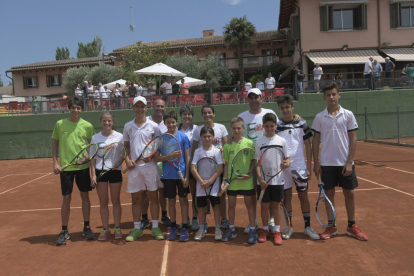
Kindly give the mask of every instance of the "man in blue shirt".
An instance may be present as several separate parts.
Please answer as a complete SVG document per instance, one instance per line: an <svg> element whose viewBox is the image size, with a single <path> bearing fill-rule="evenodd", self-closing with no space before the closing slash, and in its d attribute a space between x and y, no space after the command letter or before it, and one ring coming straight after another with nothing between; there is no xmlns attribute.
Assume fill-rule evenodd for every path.
<svg viewBox="0 0 414 276"><path fill-rule="evenodd" d="M395 64L391 61L389 57L386 57L385 60L386 64L385 65L385 84L389 86L390 84L391 86L391 80L387 80L387 78L392 78L392 73L395 68Z"/></svg>

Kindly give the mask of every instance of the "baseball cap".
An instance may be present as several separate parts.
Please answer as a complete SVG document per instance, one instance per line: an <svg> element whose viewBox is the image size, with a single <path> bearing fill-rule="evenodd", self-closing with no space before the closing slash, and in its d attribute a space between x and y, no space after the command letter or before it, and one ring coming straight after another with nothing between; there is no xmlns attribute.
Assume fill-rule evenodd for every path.
<svg viewBox="0 0 414 276"><path fill-rule="evenodd" d="M262 91L261 93L260 89L256 88L253 88L248 91L248 95L251 93L253 93L259 96L262 96Z"/></svg>
<svg viewBox="0 0 414 276"><path fill-rule="evenodd" d="M147 101L144 97L140 96L136 96L138 97L135 97L133 101L133 105L134 105L138 102L140 101L146 105L147 105Z"/></svg>
<svg viewBox="0 0 414 276"><path fill-rule="evenodd" d="M387 59L391 59L388 57L384 58Z"/></svg>

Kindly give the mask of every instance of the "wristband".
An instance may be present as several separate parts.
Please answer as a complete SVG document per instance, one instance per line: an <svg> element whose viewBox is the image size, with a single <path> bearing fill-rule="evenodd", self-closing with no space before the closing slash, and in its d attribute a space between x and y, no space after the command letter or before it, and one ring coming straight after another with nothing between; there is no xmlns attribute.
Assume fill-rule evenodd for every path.
<svg viewBox="0 0 414 276"><path fill-rule="evenodd" d="M223 182L224 181L228 182L228 179L227 178L223 178Z"/></svg>

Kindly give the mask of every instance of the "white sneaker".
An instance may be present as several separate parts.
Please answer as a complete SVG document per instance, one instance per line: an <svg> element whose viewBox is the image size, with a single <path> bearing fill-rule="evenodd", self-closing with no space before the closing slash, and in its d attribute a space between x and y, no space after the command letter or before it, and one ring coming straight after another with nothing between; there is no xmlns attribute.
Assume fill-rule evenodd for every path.
<svg viewBox="0 0 414 276"><path fill-rule="evenodd" d="M245 229L244 228L244 233L247 234L249 234L250 230L250 226L249 223ZM258 221L259 220L255 219L255 228L257 231L258 227Z"/></svg>
<svg viewBox="0 0 414 276"><path fill-rule="evenodd" d="M304 233L307 237L308 236L312 239L316 240L320 239L320 236L315 232L311 226L309 226L305 228Z"/></svg>
<svg viewBox="0 0 414 276"><path fill-rule="evenodd" d="M282 239L286 240L290 238L293 233L293 228L292 226L288 232L288 227L285 227L285 228L282 233Z"/></svg>
<svg viewBox="0 0 414 276"><path fill-rule="evenodd" d="M205 237L205 233L203 227L200 227L198 231L196 233L194 239L196 241L201 241L202 238Z"/></svg>
<svg viewBox="0 0 414 276"><path fill-rule="evenodd" d="M217 241L221 241L223 233L219 228L216 228L215 231L215 240Z"/></svg>

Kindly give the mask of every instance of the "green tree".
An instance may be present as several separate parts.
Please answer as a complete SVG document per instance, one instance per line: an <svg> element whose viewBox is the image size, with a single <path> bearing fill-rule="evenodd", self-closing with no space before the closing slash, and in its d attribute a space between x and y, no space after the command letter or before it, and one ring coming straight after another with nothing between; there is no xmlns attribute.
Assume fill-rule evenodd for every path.
<svg viewBox="0 0 414 276"><path fill-rule="evenodd" d="M279 62L272 62L267 68L261 69L258 70L257 73L263 76L267 76L269 72L270 72L275 79L277 84L280 74L281 74L289 67ZM287 76L280 80L280 82L291 83L292 81L292 73L291 73L287 75Z"/></svg>
<svg viewBox="0 0 414 276"><path fill-rule="evenodd" d="M70 57L70 53L68 48L66 47L67 48L62 47L62 48L57 47L55 57L56 60L62 60L69 59Z"/></svg>
<svg viewBox="0 0 414 276"><path fill-rule="evenodd" d="M166 62L167 65L175 69L187 74L187 76L199 79L205 80L206 84L201 86L197 86L191 89L194 90L202 90L207 88L211 88L214 90L221 86L226 86L231 83L232 75L232 71L228 67L221 64L219 55L212 53L205 59L199 59L195 56L183 55L179 55L177 54L168 58Z"/></svg>
<svg viewBox="0 0 414 276"><path fill-rule="evenodd" d="M77 86L77 84L81 84L82 87L84 81L87 80L87 76L90 72L92 68L86 67L80 67L78 68L71 68L66 71L63 76L64 82L63 81L63 86L68 94L74 95L74 90L75 90Z"/></svg>
<svg viewBox="0 0 414 276"><path fill-rule="evenodd" d="M3 87L4 85L3 80L2 82L1 73L0 76L0 87Z"/></svg>
<svg viewBox="0 0 414 276"><path fill-rule="evenodd" d="M105 84L119 79L122 77L123 71L121 68L113 66L108 64L100 63L99 66L94 66L86 76L86 80L91 80L94 85L96 85L99 83Z"/></svg>
<svg viewBox="0 0 414 276"><path fill-rule="evenodd" d="M81 43L83 42L78 42L78 46L77 57L78 58L95 57L100 56L102 47L102 39L98 36L96 36L93 41L86 44Z"/></svg>
<svg viewBox="0 0 414 276"><path fill-rule="evenodd" d="M245 16L239 18L233 18L224 28L224 33L223 31L225 42L231 47L235 47L237 51L237 55L239 67L239 78L242 84L244 79L243 51L244 47L252 45L254 36L256 35L256 30L254 26L251 22L247 21L247 17Z"/></svg>
<svg viewBox="0 0 414 276"><path fill-rule="evenodd" d="M163 44L155 48L151 48L147 46L142 44L142 42L137 42L135 46L131 48L125 50L121 57L121 67L124 69L123 78L130 81L136 82L140 80L142 81L145 77L139 75L134 73L134 71L147 67L160 62L164 63L167 59L168 55L166 49L168 45L167 44Z"/></svg>

